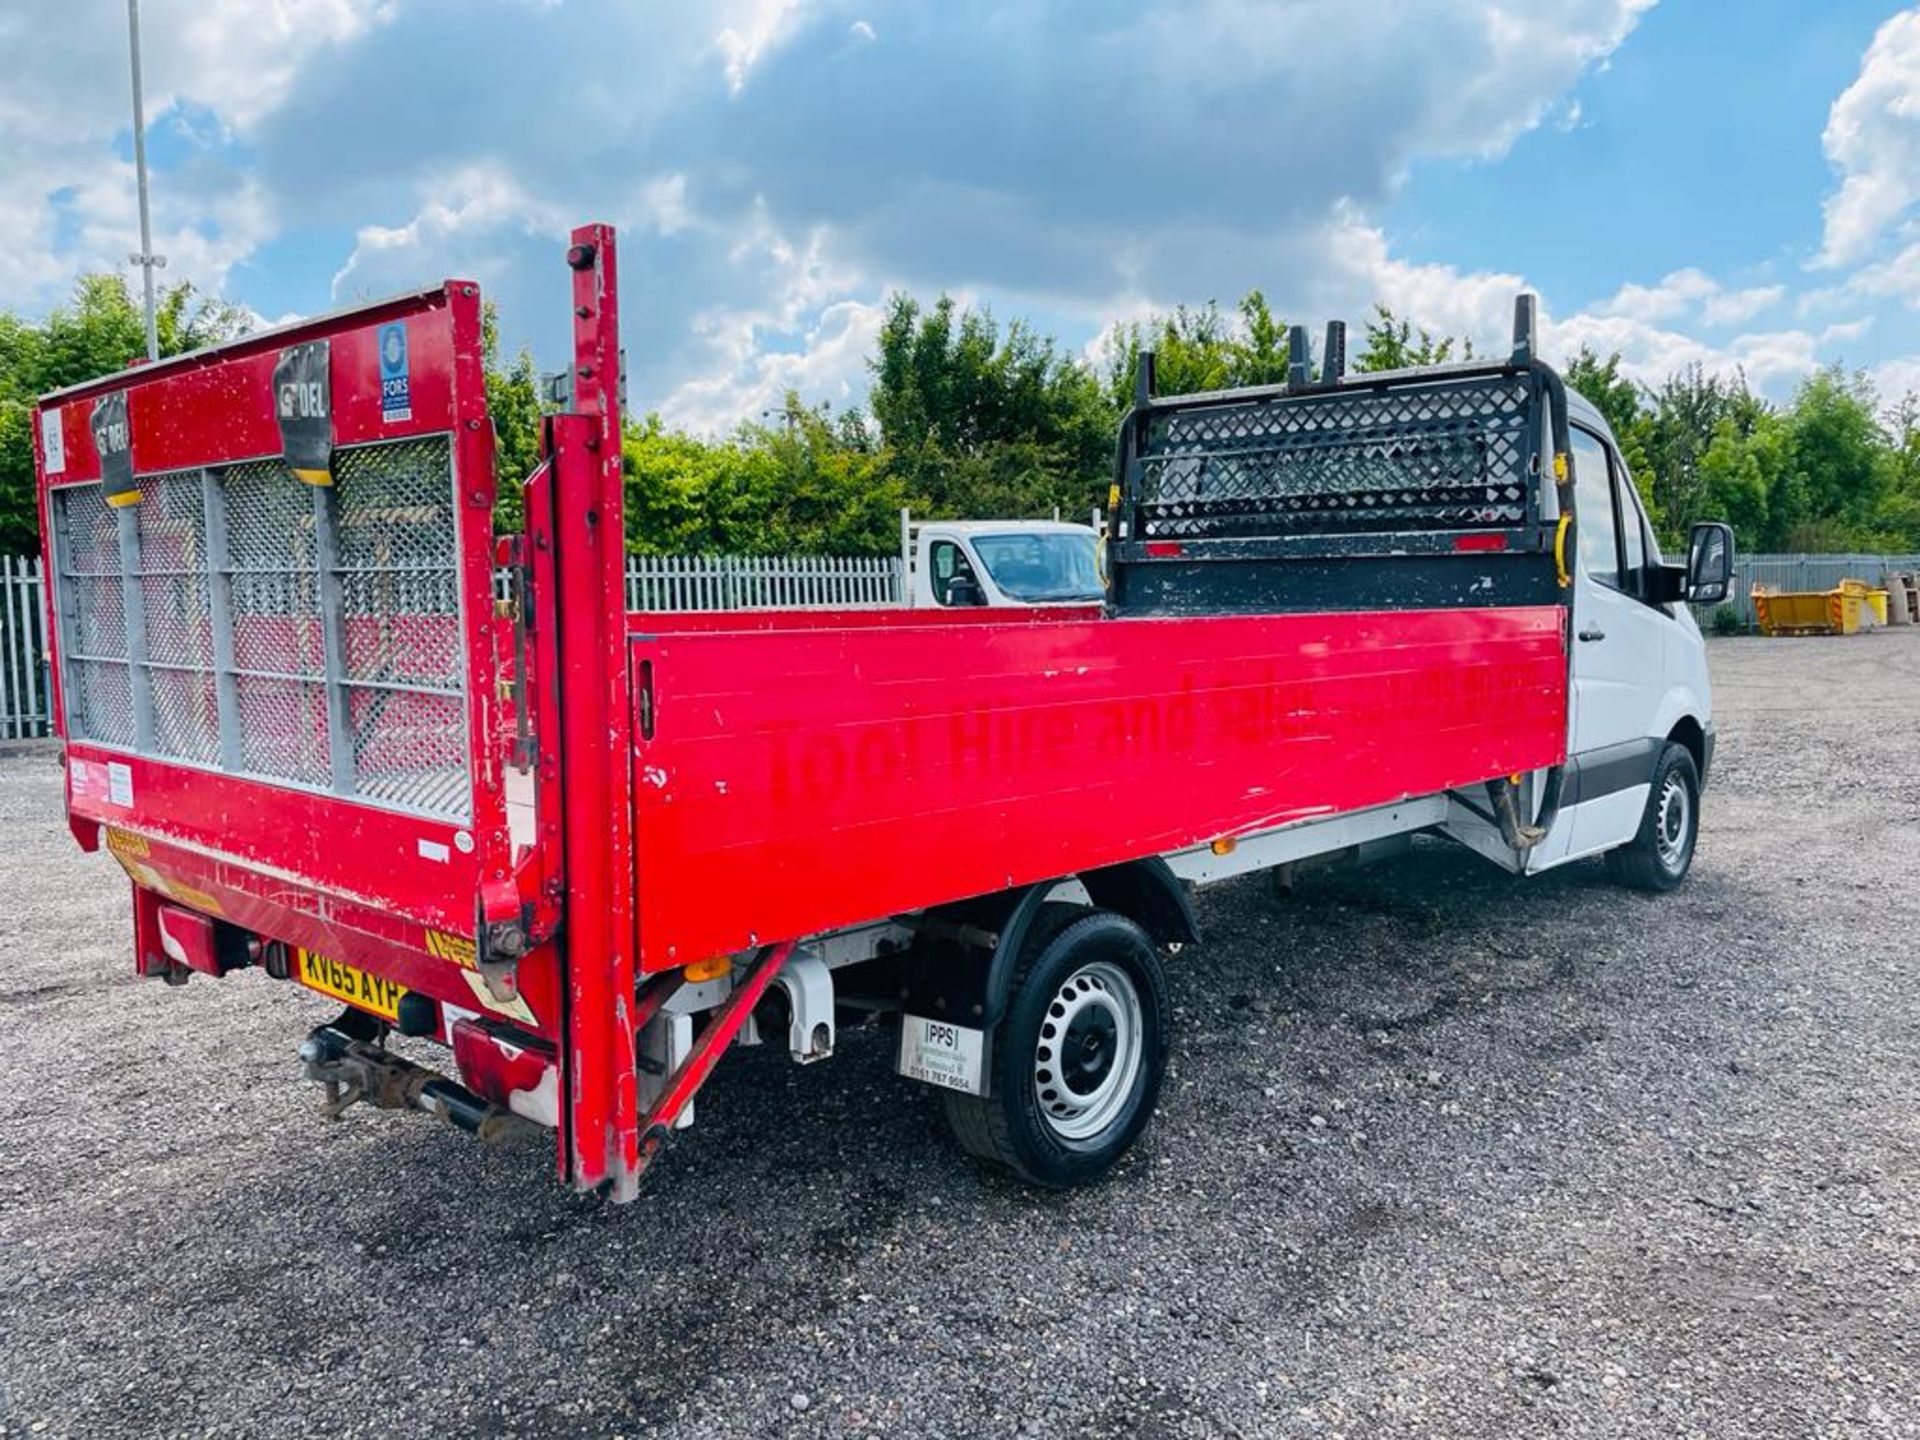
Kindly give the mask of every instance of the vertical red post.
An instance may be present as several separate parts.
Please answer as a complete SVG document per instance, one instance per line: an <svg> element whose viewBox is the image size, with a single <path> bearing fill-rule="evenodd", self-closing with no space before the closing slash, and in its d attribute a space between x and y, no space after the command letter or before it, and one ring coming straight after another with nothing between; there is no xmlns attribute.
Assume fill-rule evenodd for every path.
<svg viewBox="0 0 1920 1440"><path fill-rule="evenodd" d="M553 422L552 475L567 907L562 928L567 988L565 1101L570 1112L571 1181L581 1189L610 1184L615 1199L631 1198L638 1172L637 1094L634 1026L635 964L631 709L624 622L624 540L616 255L613 228L596 224L574 230L567 258L573 276L574 406Z"/></svg>

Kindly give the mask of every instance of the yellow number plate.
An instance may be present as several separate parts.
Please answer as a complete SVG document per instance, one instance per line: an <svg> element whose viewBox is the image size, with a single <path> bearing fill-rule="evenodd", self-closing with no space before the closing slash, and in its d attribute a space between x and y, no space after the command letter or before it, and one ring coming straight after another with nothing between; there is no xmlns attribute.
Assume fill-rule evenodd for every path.
<svg viewBox="0 0 1920 1440"><path fill-rule="evenodd" d="M407 991L398 983L300 948L296 953L297 965L295 978L309 988L391 1021L396 1021L398 1006Z"/></svg>

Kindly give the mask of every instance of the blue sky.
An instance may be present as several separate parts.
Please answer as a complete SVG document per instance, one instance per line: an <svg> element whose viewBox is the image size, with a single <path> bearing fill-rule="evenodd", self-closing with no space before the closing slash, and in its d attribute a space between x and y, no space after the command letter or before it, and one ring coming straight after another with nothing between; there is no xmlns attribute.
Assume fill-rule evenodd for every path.
<svg viewBox="0 0 1920 1440"><path fill-rule="evenodd" d="M1840 361L1871 370L1889 400L1920 384L1920 13L1861 0L1196 0L1175 6L1132 0L625 0L144 0L157 247L181 276L275 321L455 275L478 279L500 302L506 335L557 367L566 330L560 246L571 223L604 218L621 225L631 400L679 424L714 432L798 389L809 402L859 403L868 350L889 290L946 291L1033 322L1096 359L1111 325L1178 303L1230 302L1257 285L1289 319L1362 318L1377 300L1433 328L1499 343L1516 289L1541 292L1549 352L1614 351L1644 381L1696 362L1783 396L1814 366ZM14 56L0 120L0 304L37 314L60 300L81 270L121 264L135 246L123 13L118 4L0 0L0 52Z"/></svg>

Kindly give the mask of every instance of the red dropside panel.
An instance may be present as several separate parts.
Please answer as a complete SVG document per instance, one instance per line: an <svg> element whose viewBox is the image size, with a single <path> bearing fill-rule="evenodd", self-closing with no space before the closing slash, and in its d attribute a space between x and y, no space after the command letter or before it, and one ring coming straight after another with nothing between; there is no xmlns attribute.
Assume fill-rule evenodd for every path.
<svg viewBox="0 0 1920 1440"><path fill-rule="evenodd" d="M646 971L1197 844L1551 765L1564 759L1567 711L1564 612L1559 606L1270 616L1065 621L1046 624L934 624L901 612L894 625L667 634L635 637L639 942Z"/></svg>

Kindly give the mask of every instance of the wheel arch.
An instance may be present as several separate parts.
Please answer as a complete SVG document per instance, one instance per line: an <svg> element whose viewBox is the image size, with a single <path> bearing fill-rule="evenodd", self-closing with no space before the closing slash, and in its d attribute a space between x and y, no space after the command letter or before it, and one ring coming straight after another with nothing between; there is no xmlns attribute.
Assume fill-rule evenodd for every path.
<svg viewBox="0 0 1920 1440"><path fill-rule="evenodd" d="M1700 784L1704 788L1710 757L1707 734L1704 726L1690 712L1680 716L1667 731L1666 738L1669 743L1677 743L1687 750L1692 757Z"/></svg>
<svg viewBox="0 0 1920 1440"><path fill-rule="evenodd" d="M1023 945L1041 910L1060 883L1077 879L1095 908L1111 911L1136 922L1157 945L1198 943L1200 935L1188 892L1163 858L1158 856L1085 871L1063 880L1026 887L1004 917L987 971L982 1024L989 1029L1002 1015Z"/></svg>

